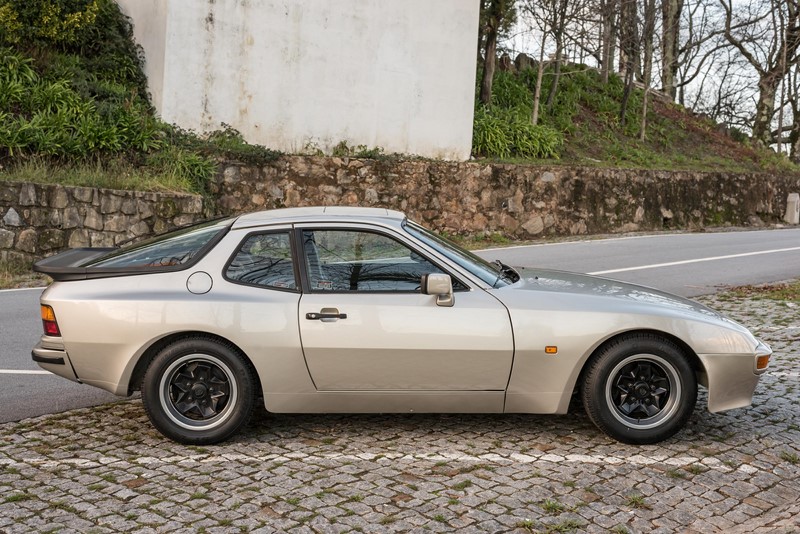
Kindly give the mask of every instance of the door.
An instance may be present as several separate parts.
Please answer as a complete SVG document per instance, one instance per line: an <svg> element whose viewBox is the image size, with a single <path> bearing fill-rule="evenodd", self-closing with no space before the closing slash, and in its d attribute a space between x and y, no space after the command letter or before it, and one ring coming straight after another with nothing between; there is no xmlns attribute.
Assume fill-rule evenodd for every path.
<svg viewBox="0 0 800 534"><path fill-rule="evenodd" d="M455 304L451 307L438 307L435 296L420 293L420 279L423 274L445 271L384 230L317 228L301 230L301 238L306 288L300 301L298 317L304 354L312 378L318 390L333 391L371 390L467 391L504 390L508 383L513 354L513 341L509 316L504 306L485 291L471 288L454 278Z"/></svg>

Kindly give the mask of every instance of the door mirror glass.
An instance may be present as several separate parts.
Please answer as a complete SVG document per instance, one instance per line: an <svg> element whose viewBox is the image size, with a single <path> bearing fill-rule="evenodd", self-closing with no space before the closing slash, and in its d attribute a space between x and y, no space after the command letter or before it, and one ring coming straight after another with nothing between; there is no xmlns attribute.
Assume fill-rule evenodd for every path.
<svg viewBox="0 0 800 534"><path fill-rule="evenodd" d="M438 298L436 302L438 306L451 307L454 303L454 298L453 294L452 281L449 275L441 273L431 273L422 276L421 285L422 293L430 295L434 295Z"/></svg>

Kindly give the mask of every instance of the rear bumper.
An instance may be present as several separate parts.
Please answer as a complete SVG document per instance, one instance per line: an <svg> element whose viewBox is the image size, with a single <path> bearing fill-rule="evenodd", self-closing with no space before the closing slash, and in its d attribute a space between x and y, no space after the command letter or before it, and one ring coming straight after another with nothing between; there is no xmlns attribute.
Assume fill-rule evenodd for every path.
<svg viewBox="0 0 800 534"><path fill-rule="evenodd" d="M33 349L31 353L32 360L43 369L57 375L68 379L75 382L79 382L68 356L67 352L62 348L53 348L51 343L44 341L40 341Z"/></svg>

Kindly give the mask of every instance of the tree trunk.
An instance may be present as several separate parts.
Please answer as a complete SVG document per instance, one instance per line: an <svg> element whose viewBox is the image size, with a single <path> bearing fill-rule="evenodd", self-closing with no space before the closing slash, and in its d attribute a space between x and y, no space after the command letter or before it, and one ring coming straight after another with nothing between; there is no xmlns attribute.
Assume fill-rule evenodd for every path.
<svg viewBox="0 0 800 534"><path fill-rule="evenodd" d="M677 54L679 45L680 25L680 21L684 0L663 0L662 7L662 91L671 96L674 100L676 96L675 80L678 70L678 59Z"/></svg>
<svg viewBox="0 0 800 534"><path fill-rule="evenodd" d="M534 126L537 126L538 121L543 73L545 65L544 60L544 55L546 43L546 32L543 31L541 47L537 72L531 121Z"/></svg>
<svg viewBox="0 0 800 534"><path fill-rule="evenodd" d="M761 75L759 81L759 93L753 125L752 134L752 138L757 142L766 147L770 146L771 142L771 123L775 108L775 99L779 83L781 79L780 72L771 71Z"/></svg>
<svg viewBox="0 0 800 534"><path fill-rule="evenodd" d="M636 18L636 4L637 0L622 0L621 4L620 19L620 48L624 58L624 63L625 84L620 112L620 123L623 127L626 121L625 117L630 96L633 89L633 84L635 73L637 67L636 58L639 46L638 29Z"/></svg>
<svg viewBox="0 0 800 534"><path fill-rule="evenodd" d="M653 45L655 29L655 0L648 0L645 6L644 19L643 39L644 43L644 70L643 74L644 80L644 89L640 135L640 141L646 140L647 115L648 109L648 100L651 78L653 50Z"/></svg>
<svg viewBox="0 0 800 534"><path fill-rule="evenodd" d="M603 0L602 5L602 53L601 76L603 84L607 84L609 75L613 68L614 47L612 42L615 37L614 27L616 20L616 0Z"/></svg>
<svg viewBox="0 0 800 534"><path fill-rule="evenodd" d="M789 136L789 152L791 161L796 164L800 164L800 106L793 106L793 120L791 130Z"/></svg>
<svg viewBox="0 0 800 534"><path fill-rule="evenodd" d="M551 110L558 87L561 69L561 58L562 52L560 38L557 42L555 60L554 58L555 64L553 74L553 79L551 83L546 104L549 110Z"/></svg>
<svg viewBox="0 0 800 534"><path fill-rule="evenodd" d="M563 52L564 37L566 29L566 13L569 0L559 0L557 9L554 15L553 33L556 44L555 64L553 78L546 103L548 110L552 110L552 108L557 91L560 77Z"/></svg>
<svg viewBox="0 0 800 534"><path fill-rule="evenodd" d="M486 38L486 46L484 58L484 67L482 75L480 94L480 101L485 105L491 104L492 86L493 78L496 66L497 27L493 25L488 32Z"/></svg>

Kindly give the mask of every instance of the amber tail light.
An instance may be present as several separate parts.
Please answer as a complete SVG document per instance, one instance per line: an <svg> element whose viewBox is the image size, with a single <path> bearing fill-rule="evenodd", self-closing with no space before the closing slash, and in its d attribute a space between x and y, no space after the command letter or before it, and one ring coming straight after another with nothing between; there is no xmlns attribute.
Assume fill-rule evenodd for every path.
<svg viewBox="0 0 800 534"><path fill-rule="evenodd" d="M45 334L49 336L61 336L60 332L53 309L47 305L41 305L41 315Z"/></svg>

